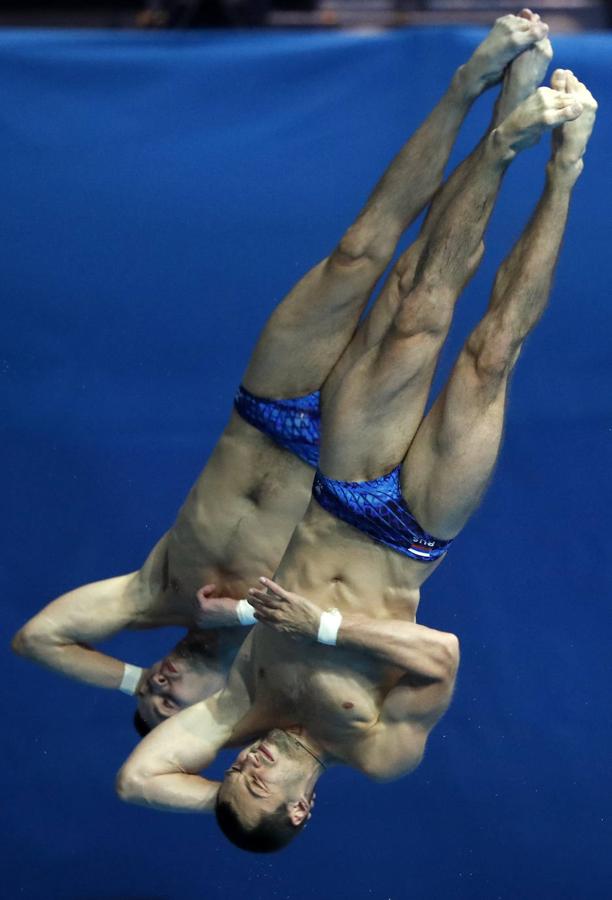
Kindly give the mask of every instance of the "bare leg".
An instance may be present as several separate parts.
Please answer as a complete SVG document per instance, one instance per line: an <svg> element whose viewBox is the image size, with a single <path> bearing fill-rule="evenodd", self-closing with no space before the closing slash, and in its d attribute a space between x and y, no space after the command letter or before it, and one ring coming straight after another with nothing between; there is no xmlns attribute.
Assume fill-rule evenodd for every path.
<svg viewBox="0 0 612 900"><path fill-rule="evenodd" d="M478 146L470 163L471 177L463 181L461 191L455 193L445 212L427 238L413 283L404 295L382 340L362 353L339 381L334 374L324 391L324 419L321 467L328 476L345 479L373 478L402 460L419 426L440 348L446 336L456 299L478 262L482 239L504 172L518 151L536 141L544 131L578 116L582 108L571 95L541 87L525 101Z"/></svg>
<svg viewBox="0 0 612 900"><path fill-rule="evenodd" d="M424 528L440 538L452 538L459 532L478 504L490 479L501 442L509 378L525 339L539 320L545 308L564 230L572 188L583 166L582 157L594 124L596 104L588 90L569 72L557 69L552 78L553 88L579 99L583 109L581 116L553 133L553 154L547 169L546 185L531 222L498 272L488 311L468 340L457 361L447 386L422 424L406 457L403 479L406 500Z"/></svg>
<svg viewBox="0 0 612 900"><path fill-rule="evenodd" d="M258 343L244 378L245 387L256 394L279 397L303 394L320 387L350 340L372 290L391 259L401 234L429 201L439 187L447 160L460 126L473 101L489 86L500 79L509 61L546 35L547 25L515 16L504 16L496 25L468 62L457 71L448 90L423 124L396 157L376 187L363 210L332 253L301 280L272 315Z"/></svg>
<svg viewBox="0 0 612 900"><path fill-rule="evenodd" d="M417 240L402 254L359 335L337 373L341 377L343 372L364 349L379 342L386 332L404 296L410 291L414 283L417 269L439 220L446 212L454 198L461 192L472 177L474 168L478 165L480 143L476 150L461 163L452 175L436 194ZM544 37L532 44L512 61L505 69L501 90L490 127L483 137L483 142L488 132L498 125L541 84L552 57L552 47L548 38ZM533 34L539 34L547 30L547 26L540 21L540 17L525 8L517 17L510 17L515 28L520 27L519 39L525 40L525 29L529 23Z"/></svg>

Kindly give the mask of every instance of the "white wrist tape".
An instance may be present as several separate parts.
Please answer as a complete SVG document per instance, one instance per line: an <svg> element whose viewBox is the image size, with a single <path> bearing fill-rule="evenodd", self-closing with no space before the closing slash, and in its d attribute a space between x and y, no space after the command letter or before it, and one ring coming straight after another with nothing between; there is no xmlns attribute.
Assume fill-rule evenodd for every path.
<svg viewBox="0 0 612 900"><path fill-rule="evenodd" d="M334 608L322 613L321 613L317 639L318 642L332 646L336 646L338 633L342 620L342 615L338 609Z"/></svg>
<svg viewBox="0 0 612 900"><path fill-rule="evenodd" d="M119 686L119 690L124 693L130 695L134 694L143 671L144 670L140 667L126 663L125 662L122 680Z"/></svg>
<svg viewBox="0 0 612 900"><path fill-rule="evenodd" d="M255 624L257 621L254 614L254 609L248 601L247 599L242 599L237 603L236 611L237 617L241 625L248 626Z"/></svg>

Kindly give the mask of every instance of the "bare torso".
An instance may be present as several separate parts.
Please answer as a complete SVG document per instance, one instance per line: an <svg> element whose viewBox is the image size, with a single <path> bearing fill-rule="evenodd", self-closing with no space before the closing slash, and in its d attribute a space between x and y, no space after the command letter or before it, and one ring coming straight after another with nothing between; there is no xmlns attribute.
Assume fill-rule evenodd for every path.
<svg viewBox="0 0 612 900"><path fill-rule="evenodd" d="M270 727L286 727L299 723L337 760L377 777L376 766L372 761L370 750L380 728L380 711L385 698L406 673L362 653L293 638L260 625L253 630L248 649L254 700L253 708L240 726L241 737L262 735ZM335 607L345 614L360 613L372 618L415 621L420 586L440 563L422 564L385 547L332 516L312 501L303 520L295 530L280 567L275 577L287 590L302 593L323 609ZM423 750L423 742L415 741L414 748L404 747L404 772L418 764Z"/></svg>
<svg viewBox="0 0 612 900"><path fill-rule="evenodd" d="M204 469L180 510L175 523L153 549L141 571L143 585L142 602L135 627L149 627L172 624L194 626L195 593L203 584L215 583L218 595L241 598L260 575L272 575L284 552L293 530L307 508L314 470L244 421L234 412Z"/></svg>

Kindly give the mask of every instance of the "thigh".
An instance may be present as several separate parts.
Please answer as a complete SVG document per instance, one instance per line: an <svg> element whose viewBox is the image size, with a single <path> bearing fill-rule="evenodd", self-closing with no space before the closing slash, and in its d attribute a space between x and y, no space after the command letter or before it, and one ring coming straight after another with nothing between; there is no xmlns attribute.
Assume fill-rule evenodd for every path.
<svg viewBox="0 0 612 900"><path fill-rule="evenodd" d="M447 385L421 424L404 460L401 477L403 496L420 525L429 533L442 539L455 538L478 506L492 476L502 440L510 368L493 372L479 372L470 354L462 351Z"/></svg>
<svg viewBox="0 0 612 900"><path fill-rule="evenodd" d="M338 250L321 262L303 277L271 315L257 343L243 379L244 386L255 395L280 398L297 396L319 389L351 340L372 291L384 268L384 263L365 256L352 258Z"/></svg>
<svg viewBox="0 0 612 900"><path fill-rule="evenodd" d="M417 312L429 303L429 297L420 295L417 288L400 302L384 335L376 342L368 341L367 327L360 329L343 360L322 389L322 425L321 468L327 476L345 480L357 480L373 478L391 469L401 461L417 430L423 414L440 350L446 334L445 329L426 327ZM413 327L408 327L407 320L399 318L406 303L414 307L409 319Z"/></svg>

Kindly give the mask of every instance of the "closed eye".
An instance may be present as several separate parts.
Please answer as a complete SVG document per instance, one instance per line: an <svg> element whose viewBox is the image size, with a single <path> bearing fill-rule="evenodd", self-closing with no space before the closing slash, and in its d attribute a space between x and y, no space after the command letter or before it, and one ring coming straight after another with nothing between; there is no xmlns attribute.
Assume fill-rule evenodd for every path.
<svg viewBox="0 0 612 900"><path fill-rule="evenodd" d="M250 781L252 786L257 787L258 791L266 793L269 792L265 784L255 777L253 776Z"/></svg>

